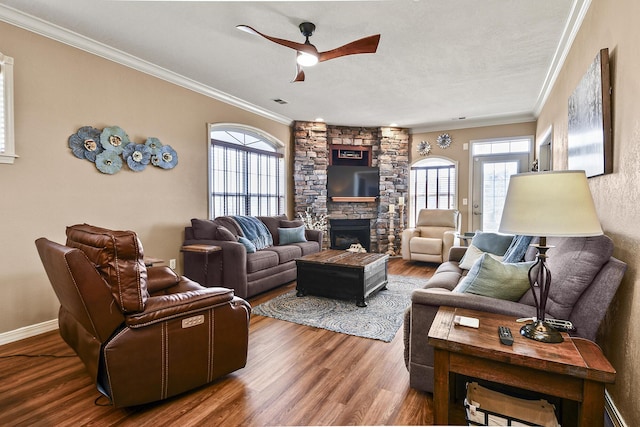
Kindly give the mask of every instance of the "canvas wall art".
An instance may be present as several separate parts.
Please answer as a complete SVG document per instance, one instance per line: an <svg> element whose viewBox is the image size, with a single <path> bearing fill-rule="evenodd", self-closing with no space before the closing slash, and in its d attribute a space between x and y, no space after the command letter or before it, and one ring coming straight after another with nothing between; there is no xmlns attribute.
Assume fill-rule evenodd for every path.
<svg viewBox="0 0 640 427"><path fill-rule="evenodd" d="M608 48L600 51L570 97L568 104L568 170L585 170L588 178L613 172L611 116L611 91L609 71L609 61Z"/></svg>

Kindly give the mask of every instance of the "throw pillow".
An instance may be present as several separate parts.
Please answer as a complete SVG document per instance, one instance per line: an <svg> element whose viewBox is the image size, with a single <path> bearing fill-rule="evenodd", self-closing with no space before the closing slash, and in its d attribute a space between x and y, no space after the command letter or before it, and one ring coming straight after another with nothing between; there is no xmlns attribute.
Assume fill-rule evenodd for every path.
<svg viewBox="0 0 640 427"><path fill-rule="evenodd" d="M209 220L205 220L193 218L191 221L194 237L199 240L216 240L217 238L216 234L218 226L213 221Z"/></svg>
<svg viewBox="0 0 640 427"><path fill-rule="evenodd" d="M292 228L278 228L279 240L279 245L285 245L293 243L303 242L307 241L305 237L305 229L304 225L298 227Z"/></svg>
<svg viewBox="0 0 640 427"><path fill-rule="evenodd" d="M511 244L514 236L512 235L507 235L490 232L483 232L477 231L472 239L471 244L475 246L483 252L488 252L496 255L503 256Z"/></svg>
<svg viewBox="0 0 640 427"><path fill-rule="evenodd" d="M241 236L238 237L238 242L244 245L246 249L247 253L254 253L257 251L256 247L250 240L245 237Z"/></svg>
<svg viewBox="0 0 640 427"><path fill-rule="evenodd" d="M532 236L517 235L513 239L511 244L507 250L504 255L503 262L508 263L512 263L519 262L523 261L525 255L533 238Z"/></svg>
<svg viewBox="0 0 640 427"><path fill-rule="evenodd" d="M217 230L217 234L216 235L218 240L227 241L235 241L239 240L237 238L230 230L223 226L219 226Z"/></svg>
<svg viewBox="0 0 640 427"><path fill-rule="evenodd" d="M463 280L454 288L453 292L468 293L506 300L514 301L518 301L530 288L528 276L528 271L535 262L515 263L503 263L495 259L489 254L483 254L470 270Z"/></svg>
<svg viewBox="0 0 640 427"><path fill-rule="evenodd" d="M472 244L466 250L464 255L459 264L459 268L466 270L471 269L478 259L485 253ZM502 257L494 254L490 254L493 258L499 261L502 261Z"/></svg>

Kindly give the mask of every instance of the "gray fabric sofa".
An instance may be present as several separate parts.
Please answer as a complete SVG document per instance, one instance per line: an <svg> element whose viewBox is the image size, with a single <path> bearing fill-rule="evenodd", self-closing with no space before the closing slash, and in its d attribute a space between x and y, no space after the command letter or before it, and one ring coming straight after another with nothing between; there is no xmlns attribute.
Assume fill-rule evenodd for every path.
<svg viewBox="0 0 640 427"><path fill-rule="evenodd" d="M279 228L294 228L304 224L298 220L291 221L284 215L265 217L257 217L268 229L273 240L273 245L249 254L247 248L238 241L239 237L245 237L239 223L230 216L222 216L212 220L192 219L191 226L185 227L184 245L216 245L222 248L221 252L213 253L183 252L185 276L209 286L221 286L234 289L235 294L244 299L295 280L297 275L295 258L321 251L323 232L316 230L305 230L305 241L280 245Z"/></svg>
<svg viewBox="0 0 640 427"><path fill-rule="evenodd" d="M595 237L565 238L547 238L547 244L555 247L548 251L549 258L547 264L551 272L552 282L547 307L549 317L571 321L577 329L571 334L594 341L600 324L619 285L626 269L626 264L612 256L613 246L611 239L604 235ZM429 329L440 306L446 306L471 309L507 315L517 318L535 316L535 305L530 289L517 301L507 301L468 293L452 292L467 272L458 266L467 248L461 247L452 247L448 261L440 265L424 287L413 292L411 305L405 314L404 330L405 362L410 374L410 387L432 393L434 376L433 367L434 350L427 342ZM525 261L535 260L536 250L530 247L525 256Z"/></svg>

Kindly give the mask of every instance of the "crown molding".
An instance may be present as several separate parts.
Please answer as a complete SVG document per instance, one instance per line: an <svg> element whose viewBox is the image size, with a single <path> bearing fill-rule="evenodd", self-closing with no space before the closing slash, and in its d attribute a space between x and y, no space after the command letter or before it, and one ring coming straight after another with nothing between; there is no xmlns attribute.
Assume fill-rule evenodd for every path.
<svg viewBox="0 0 640 427"><path fill-rule="evenodd" d="M155 77L233 106L288 126L292 123L293 119L269 111L234 96L202 84L196 81L114 48L51 23L0 4L0 20L18 27L84 51L125 66Z"/></svg>
<svg viewBox="0 0 640 427"><path fill-rule="evenodd" d="M535 104L533 109L535 117L538 117L548 98L562 68L587 12L591 4L591 0L574 0L570 14L568 18L559 43Z"/></svg>
<svg viewBox="0 0 640 427"><path fill-rule="evenodd" d="M531 112L518 113L483 117L471 118L463 120L452 120L432 123L425 125L419 125L414 127L408 126L411 130L412 134L454 130L490 126L505 125L521 123L532 122L536 120L536 116Z"/></svg>

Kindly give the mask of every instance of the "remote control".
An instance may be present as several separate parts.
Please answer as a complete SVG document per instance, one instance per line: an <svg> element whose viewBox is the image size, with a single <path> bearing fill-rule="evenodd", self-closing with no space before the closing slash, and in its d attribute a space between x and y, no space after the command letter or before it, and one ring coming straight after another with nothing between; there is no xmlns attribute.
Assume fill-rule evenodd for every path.
<svg viewBox="0 0 640 427"><path fill-rule="evenodd" d="M498 330L499 334L499 339L502 344L511 346L512 345L514 340L511 332L510 328L503 326L499 326Z"/></svg>

